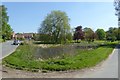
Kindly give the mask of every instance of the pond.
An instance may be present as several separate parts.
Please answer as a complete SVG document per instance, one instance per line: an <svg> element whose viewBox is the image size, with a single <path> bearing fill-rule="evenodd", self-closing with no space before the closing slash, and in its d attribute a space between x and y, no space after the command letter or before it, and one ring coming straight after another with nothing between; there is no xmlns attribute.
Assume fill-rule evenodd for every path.
<svg viewBox="0 0 120 80"><path fill-rule="evenodd" d="M77 54L77 50L79 49L84 50L89 50L97 48L99 46L96 44L68 44L64 45L61 45L53 47L51 47L43 48L38 46L37 48L36 46L35 55L34 54L35 58L37 58L38 60L38 58L42 59L57 58L61 58L65 56L73 56Z"/></svg>

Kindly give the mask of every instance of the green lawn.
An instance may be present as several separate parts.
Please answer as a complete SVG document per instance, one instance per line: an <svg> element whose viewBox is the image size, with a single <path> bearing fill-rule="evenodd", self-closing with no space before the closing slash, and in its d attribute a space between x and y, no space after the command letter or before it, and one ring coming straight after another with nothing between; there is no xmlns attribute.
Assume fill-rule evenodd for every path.
<svg viewBox="0 0 120 80"><path fill-rule="evenodd" d="M0 38L0 43L3 42L3 39Z"/></svg>
<svg viewBox="0 0 120 80"><path fill-rule="evenodd" d="M36 51L36 48L34 46L28 45L20 45L14 53L7 57L3 59L3 64L9 67L18 69L32 71L36 72L40 70L45 71L60 71L69 70L80 69L88 67L90 67L94 66L100 62L106 59L113 50L117 43L118 42L112 42L114 43L109 42L107 43L106 44L106 45L101 46L95 49L85 50L80 49L76 49L75 53L77 54L73 56L64 55L60 58L55 59L53 58L43 60L39 59L37 59L33 56L35 51Z"/></svg>

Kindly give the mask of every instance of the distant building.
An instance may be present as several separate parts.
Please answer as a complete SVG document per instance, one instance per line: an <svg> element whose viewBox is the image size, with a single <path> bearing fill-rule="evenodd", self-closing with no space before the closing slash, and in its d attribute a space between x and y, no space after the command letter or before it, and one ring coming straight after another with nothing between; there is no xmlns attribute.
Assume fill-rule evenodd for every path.
<svg viewBox="0 0 120 80"><path fill-rule="evenodd" d="M35 33L23 33L24 38L27 39L32 39L34 34Z"/></svg>
<svg viewBox="0 0 120 80"><path fill-rule="evenodd" d="M17 39L24 39L24 35L21 33L16 33L15 35Z"/></svg>
<svg viewBox="0 0 120 80"><path fill-rule="evenodd" d="M33 37L35 33L13 33L12 35L13 39L33 39Z"/></svg>

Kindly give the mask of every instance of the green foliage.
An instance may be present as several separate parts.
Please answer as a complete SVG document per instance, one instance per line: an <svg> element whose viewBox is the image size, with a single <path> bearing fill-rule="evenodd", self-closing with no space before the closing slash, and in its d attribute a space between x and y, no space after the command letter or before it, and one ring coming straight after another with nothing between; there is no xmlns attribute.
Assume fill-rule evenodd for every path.
<svg viewBox="0 0 120 80"><path fill-rule="evenodd" d="M120 34L119 29L120 28L116 28L110 27L108 31L106 33L106 38L107 40L112 42L116 40L119 40L120 37L119 32Z"/></svg>
<svg viewBox="0 0 120 80"><path fill-rule="evenodd" d="M105 31L102 29L97 29L96 32L97 36L99 40L104 40L106 36L106 35Z"/></svg>
<svg viewBox="0 0 120 80"><path fill-rule="evenodd" d="M8 15L7 17L7 7L6 9L4 5L3 5L1 6L0 7L0 13L3 13L1 14L0 15L1 15L0 22L1 22L0 29L1 30L0 34L1 36L4 35L5 36L4 40L7 39L11 39L11 35L13 31L9 24L8 25L9 17Z"/></svg>
<svg viewBox="0 0 120 80"><path fill-rule="evenodd" d="M4 39L0 38L0 42L3 42L3 40Z"/></svg>
<svg viewBox="0 0 120 80"><path fill-rule="evenodd" d="M53 41L50 41L52 37L48 34L40 34L39 37L39 41L46 42L44 43L48 42L46 43L51 42Z"/></svg>
<svg viewBox="0 0 120 80"><path fill-rule="evenodd" d="M61 11L52 11L51 13L47 15L45 19L42 23L40 29L39 27L39 32L41 35L39 36L42 37L42 40L41 39L40 37L41 42L42 41L47 42L45 41L50 42L58 43L65 42L66 42L67 38L68 40L71 39L72 35L71 37L70 30L69 19L66 13Z"/></svg>
<svg viewBox="0 0 120 80"><path fill-rule="evenodd" d="M88 27L84 28L85 37L85 41L86 39L89 43L90 42L94 41L94 37L95 37L94 31L90 28L86 28Z"/></svg>
<svg viewBox="0 0 120 80"><path fill-rule="evenodd" d="M37 41L32 42L35 44L56 44L53 42L49 42Z"/></svg>

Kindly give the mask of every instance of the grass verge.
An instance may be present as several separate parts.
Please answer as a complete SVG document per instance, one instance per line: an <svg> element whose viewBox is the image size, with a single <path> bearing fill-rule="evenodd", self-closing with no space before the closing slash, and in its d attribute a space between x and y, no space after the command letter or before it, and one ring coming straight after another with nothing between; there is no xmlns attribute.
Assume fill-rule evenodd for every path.
<svg viewBox="0 0 120 80"><path fill-rule="evenodd" d="M0 38L0 43L3 42L3 39Z"/></svg>
<svg viewBox="0 0 120 80"><path fill-rule="evenodd" d="M30 71L37 72L42 70L43 72L50 71L62 71L69 70L80 69L88 67L90 67L94 66L100 62L106 59L113 50L117 43L115 42L113 43L109 42L111 43L106 43L106 45L103 45L98 48L89 50L82 50L80 49L76 50L77 55L71 56L65 56L65 55L61 58L56 59L50 58L52 59L41 60L37 59L33 56L35 51L35 48L33 46L29 45L25 45L19 46L15 52L7 57L3 59L3 65L5 65L9 67L22 70L26 70Z"/></svg>

